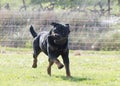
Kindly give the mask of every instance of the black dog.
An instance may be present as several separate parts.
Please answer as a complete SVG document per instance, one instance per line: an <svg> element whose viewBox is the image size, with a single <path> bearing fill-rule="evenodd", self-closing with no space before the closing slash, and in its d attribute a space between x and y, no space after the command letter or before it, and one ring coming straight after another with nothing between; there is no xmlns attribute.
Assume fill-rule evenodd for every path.
<svg viewBox="0 0 120 86"><path fill-rule="evenodd" d="M30 27L30 31L33 37L34 37L33 46L34 53L33 54L33 58L34 58L32 67L35 68L37 67L37 57L42 50L47 56L48 54L49 60L49 65L47 69L48 74L51 75L51 65L52 67L53 63L56 63L59 69L63 68L63 64L57 59L59 55L61 55L65 66L66 72L66 76L68 77L72 76L70 74L69 63L69 59L68 54L69 56L68 41L68 36L70 32L69 28L69 24L64 25L57 23L54 22L50 24L55 27L49 31L51 32L45 32L47 31L41 32L38 34L35 32L32 26Z"/></svg>

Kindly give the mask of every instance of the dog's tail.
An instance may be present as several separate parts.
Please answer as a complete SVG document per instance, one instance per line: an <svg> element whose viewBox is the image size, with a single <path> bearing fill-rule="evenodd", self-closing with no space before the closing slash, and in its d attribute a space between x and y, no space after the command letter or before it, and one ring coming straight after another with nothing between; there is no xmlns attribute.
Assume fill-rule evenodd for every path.
<svg viewBox="0 0 120 86"><path fill-rule="evenodd" d="M37 34L34 29L32 25L30 27L30 31L34 39L37 35Z"/></svg>

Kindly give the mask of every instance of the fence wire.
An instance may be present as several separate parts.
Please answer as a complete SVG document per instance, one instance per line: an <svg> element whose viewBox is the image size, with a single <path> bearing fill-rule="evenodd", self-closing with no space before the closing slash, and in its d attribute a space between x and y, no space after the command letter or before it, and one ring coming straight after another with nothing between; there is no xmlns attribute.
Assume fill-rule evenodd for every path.
<svg viewBox="0 0 120 86"><path fill-rule="evenodd" d="M49 25L52 22L57 22L65 24L67 23L70 24L70 28L71 32L69 38L69 45L70 49L84 49L82 50L94 49L98 50L106 48L104 49L118 49L120 45L119 34L119 29L115 29L114 27L118 24L114 25L115 22L110 22L110 17L102 17L100 18L95 16L89 15L86 17L85 15L81 15L81 13L79 12L75 12L71 13L65 12L60 13L51 11L41 12L26 12L4 11L0 11L0 44L1 46L16 47L30 47L31 44L30 44L33 39L32 38L30 34L29 29L30 25L33 25L36 31L39 32L44 30L47 31L48 31L53 27Z"/></svg>
<svg viewBox="0 0 120 86"><path fill-rule="evenodd" d="M110 15L107 14L110 12L106 13L102 11L101 10L100 5L97 1L93 0L94 3L91 4L90 1L86 1L82 4L76 7L74 6L68 9L67 8L61 9L57 9L59 10L54 9L50 10L51 9L46 9L36 10L36 8L32 9L31 6L28 10L28 6L26 10L25 11L24 7L20 9L12 9L14 8L10 5L11 7L8 6L8 8L2 7L0 7L0 46L11 47L32 47L32 41L33 39L29 31L29 28L32 24L37 32L46 31L51 31L49 30L53 27L49 25L52 22L57 22L65 24L70 24L70 32L71 30L69 37L69 48L72 49L77 50L75 49L90 50L120 50L120 32L119 25L120 21L119 20L120 18L116 16ZM93 6L93 8L97 7L99 9L88 9L87 7L89 3L89 7L92 6ZM106 0L104 4L102 5L105 7L107 7L107 0ZM11 4L17 3L15 1L12 3L8 3ZM7 3L6 7L8 5Z"/></svg>

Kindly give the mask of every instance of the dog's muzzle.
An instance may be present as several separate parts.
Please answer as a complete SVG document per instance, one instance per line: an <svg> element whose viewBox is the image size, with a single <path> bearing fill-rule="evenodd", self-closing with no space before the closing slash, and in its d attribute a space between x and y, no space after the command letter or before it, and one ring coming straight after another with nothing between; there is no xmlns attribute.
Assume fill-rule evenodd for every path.
<svg viewBox="0 0 120 86"><path fill-rule="evenodd" d="M61 39L67 39L69 37L65 35L59 35L61 34L54 33L53 35L56 39L60 40Z"/></svg>
<svg viewBox="0 0 120 86"><path fill-rule="evenodd" d="M55 43L56 44L61 45L65 44L68 38L69 37L64 37L58 36L60 37L56 37L54 41Z"/></svg>
<svg viewBox="0 0 120 86"><path fill-rule="evenodd" d="M68 38L69 37L64 35L58 34L53 32L52 35L54 38L54 43L60 45L61 45L65 44Z"/></svg>

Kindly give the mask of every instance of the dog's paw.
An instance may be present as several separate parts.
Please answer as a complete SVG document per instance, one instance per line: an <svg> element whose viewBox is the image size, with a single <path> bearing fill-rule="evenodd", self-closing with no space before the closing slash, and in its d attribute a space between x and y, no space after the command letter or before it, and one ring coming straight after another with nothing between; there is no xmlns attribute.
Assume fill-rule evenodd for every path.
<svg viewBox="0 0 120 86"><path fill-rule="evenodd" d="M65 66L61 64L58 68L59 69L61 69Z"/></svg>
<svg viewBox="0 0 120 86"><path fill-rule="evenodd" d="M33 64L32 67L33 68L37 68L37 64Z"/></svg>
<svg viewBox="0 0 120 86"><path fill-rule="evenodd" d="M51 68L48 68L47 71L48 75L51 76Z"/></svg>
<svg viewBox="0 0 120 86"><path fill-rule="evenodd" d="M67 78L69 79L74 77L70 76L66 76L66 78Z"/></svg>

